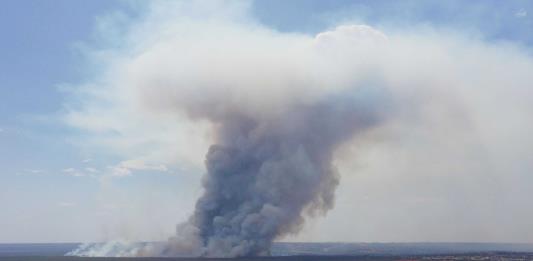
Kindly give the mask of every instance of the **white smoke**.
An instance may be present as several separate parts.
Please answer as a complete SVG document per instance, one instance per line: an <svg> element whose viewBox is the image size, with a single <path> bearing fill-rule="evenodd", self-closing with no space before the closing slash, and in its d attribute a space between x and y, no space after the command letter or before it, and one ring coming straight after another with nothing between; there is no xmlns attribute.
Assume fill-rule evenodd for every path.
<svg viewBox="0 0 533 261"><path fill-rule="evenodd" d="M86 246L70 254L96 256L185 256L189 255L234 256L267 254L271 241L300 231L307 216L326 212L332 208L334 191L338 183L337 166L344 172L354 171L350 164L376 164L369 170L393 171L386 166L399 161L383 156L367 154L377 147L400 151L408 163L397 171L409 179L423 173L439 173L453 177L457 173L506 173L518 179L530 169L531 153L527 152L533 143L528 137L533 125L529 120L533 107L530 103L533 60L517 47L505 44L489 43L444 31L432 31L387 34L366 25L343 25L315 36L277 32L255 22L246 15L246 6L218 6L198 13L196 4L156 5L142 23L132 26L126 37L127 52L110 50L109 66L98 84L92 84L90 91L79 93L84 104L80 110L71 110L67 118L70 124L97 132L116 131L140 144L156 142L162 150L144 151L143 158L171 161L174 156L178 163L197 164L211 142L206 162L207 172L203 184L205 191L190 219L177 227L177 234L164 245L133 246L121 245ZM475 166L503 156L519 158L515 161L503 159L496 172ZM127 139L110 142L115 149L130 149ZM420 151L424 141L430 142L432 151ZM458 166L430 164L431 160L442 160L442 164L463 164ZM428 161L420 163L413 161L417 156ZM470 162L464 158L475 156Z"/></svg>

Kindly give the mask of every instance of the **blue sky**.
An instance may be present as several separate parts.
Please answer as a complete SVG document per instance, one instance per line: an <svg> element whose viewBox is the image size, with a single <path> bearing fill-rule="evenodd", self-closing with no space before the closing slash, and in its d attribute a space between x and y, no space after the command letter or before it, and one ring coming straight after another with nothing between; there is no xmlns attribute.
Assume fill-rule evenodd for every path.
<svg viewBox="0 0 533 261"><path fill-rule="evenodd" d="M186 201L198 195L201 170L195 169L188 173L177 167L153 165L138 167L135 163L119 164L130 159L119 153L111 153L105 148L79 146L80 140L89 136L86 131L74 128L64 123L62 117L73 96L68 89L82 84L99 72L98 65L88 59L85 47L97 48L108 44L98 33L98 21L117 13L135 18L144 11L143 3L137 2L104 0L84 1L61 0L49 1L26 0L5 0L0 3L0 174L0 242L31 242L105 240L123 232L101 232L113 229L122 219L121 208L129 208L124 215L146 211L157 211L158 207L145 207L161 201L163 211L153 219L164 224L156 229L164 230L169 222L187 214L172 208L173 200ZM409 28L432 27L447 28L471 34L490 42L511 42L530 51L533 46L533 1L376 1L266 0L253 2L251 14L266 26L282 32L298 32L312 35L346 22L364 23L379 28ZM100 177L104 171L130 171L126 177L104 180ZM158 238L149 232L148 222L138 221L147 226L133 232L134 237ZM128 205L129 201L146 202L142 207ZM110 201L109 195L117 196Z"/></svg>

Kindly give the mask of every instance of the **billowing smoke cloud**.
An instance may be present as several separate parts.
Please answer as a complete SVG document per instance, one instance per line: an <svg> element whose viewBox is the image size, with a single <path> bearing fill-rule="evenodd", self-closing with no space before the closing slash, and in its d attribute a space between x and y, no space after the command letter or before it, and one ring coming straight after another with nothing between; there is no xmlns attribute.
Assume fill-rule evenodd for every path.
<svg viewBox="0 0 533 261"><path fill-rule="evenodd" d="M312 104L293 104L282 113L273 118L253 118L240 111L225 113L211 111L209 107L206 112L218 114L213 120L217 125L217 142L209 148L206 159L207 173L203 180L204 193L196 204L195 212L187 225L196 230L205 248L200 254L210 256L235 256L267 254L274 239L285 234L298 232L304 220L303 213L325 212L334 206L334 191L338 183L338 174L332 163L334 150L341 144L379 121L375 108L367 108L350 93L342 96L325 98ZM181 254L179 247L176 254ZM179 240L190 240L185 237Z"/></svg>
<svg viewBox="0 0 533 261"><path fill-rule="evenodd" d="M189 219L178 226L176 235L163 244L142 246L108 245L86 246L72 253L76 255L157 256L220 256L229 257L267 254L273 240L299 232L306 218L325 213L334 207L335 190L340 181L335 162L338 155L354 144L366 144L392 137L397 140L416 126L437 122L462 125L469 121L468 116L484 122L486 113L477 109L486 107L494 97L518 97L515 104L528 109L518 111L527 114L530 108L522 97L531 95L530 80L533 63L518 50L508 46L493 45L451 34L443 35L436 32L410 33L387 35L366 25L345 25L313 36L275 32L256 23L233 8L218 8L211 19L200 19L194 15L174 16L167 20L156 18L161 10L155 10L143 25L133 29L128 38L134 43L130 53L114 53L108 75L97 89L91 92L88 106L80 111L71 111L67 119L71 124L99 131L108 129L120 132L127 128L106 117L108 112L118 111L120 115L142 124L140 130L154 122L180 122L198 127L197 133L188 132L194 142L197 134L210 130L210 143L205 158L205 175L202 180L203 191ZM193 153L199 149L185 141L180 144L182 151ZM510 86L506 93L501 92L502 85ZM477 93L482 93L485 99L478 99Z"/></svg>
<svg viewBox="0 0 533 261"><path fill-rule="evenodd" d="M205 162L207 172L203 179L204 194L197 201L195 211L187 223L179 225L176 237L170 239L167 246L141 248L135 255L194 256L222 256L229 257L267 254L274 239L300 230L304 222L304 213L312 215L325 213L334 206L334 193L340 179L333 163L334 153L339 146L382 121L387 94L372 82L356 84L349 82L337 88L332 88L315 79L319 71L314 72L308 63L327 61L330 41L339 34L346 34L349 38L346 43L363 48L370 44L382 44L387 40L384 35L367 26L341 26L338 31L321 34L316 38L303 38L293 43L294 39L279 39L294 45L302 41L303 57L318 61L285 60L285 43L277 45L278 51L268 53L279 57L262 56L261 50L252 45L245 45L251 50L233 49L229 46L212 46L203 58L195 56L178 67L168 67L182 75L167 74L177 78L162 86L152 86L154 79L150 79L150 83L138 86L148 107L158 110L184 110L191 118L208 120L213 126L215 138L208 150ZM142 63L159 62L160 58L167 55L157 54L144 54ZM180 77L192 77L196 77L191 81L181 82ZM165 51L181 50L176 46L169 46ZM210 63L215 63L211 68L205 67ZM239 42L239 37L231 38ZM222 64L216 64L220 58Z"/></svg>

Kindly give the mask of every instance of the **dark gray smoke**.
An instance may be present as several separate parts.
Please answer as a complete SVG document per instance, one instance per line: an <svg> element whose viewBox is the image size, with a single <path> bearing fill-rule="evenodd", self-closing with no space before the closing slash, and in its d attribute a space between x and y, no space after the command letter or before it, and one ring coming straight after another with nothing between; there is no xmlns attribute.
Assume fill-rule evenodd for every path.
<svg viewBox="0 0 533 261"><path fill-rule="evenodd" d="M217 127L217 142L210 147L206 157L207 174L203 178L204 193L197 202L194 214L190 218L189 223L181 226L191 226L200 240L201 250L194 249L195 254L210 256L223 256L230 257L268 254L272 241L281 236L299 231L305 219L304 214L324 213L334 206L334 192L339 182L339 176L332 162L334 152L339 145L373 125L380 119L376 109L366 106L361 97L347 95L347 97L338 96L311 104L293 106L286 112L274 118L263 119L250 117L245 113L237 111L214 116L209 115ZM183 254L183 249L178 247L176 255Z"/></svg>
<svg viewBox="0 0 533 261"><path fill-rule="evenodd" d="M335 190L339 182L339 175L333 163L334 155L339 146L381 121L385 93L372 77L357 77L357 64L366 62L360 58L370 53L371 48L386 41L384 34L365 26L341 27L338 31L321 33L315 37L303 36L272 36L270 32L223 26L216 29L209 40L193 38L191 43L173 37L171 43L157 45L132 60L125 71L143 109L162 114L175 115L185 114L192 120L208 121L214 132L213 144L209 147L205 161L206 173L202 181L204 191L188 221L178 226L176 234L164 245L150 245L134 249L121 246L89 247L71 254L81 255L150 256L218 256L226 257L267 255L273 240L300 231L306 217L325 213L333 207ZM227 41L219 41L216 35L223 35ZM184 51L194 47L194 55Z"/></svg>
<svg viewBox="0 0 533 261"><path fill-rule="evenodd" d="M361 63L372 48L386 42L386 36L368 26L346 26L334 32L321 33L314 38L267 37L269 42L261 41L263 34L257 39L242 37L251 31L246 30L235 35L232 29L223 37L232 41L209 41L209 53L200 48L191 58L184 54L170 64L178 61L176 67L162 68L163 72L145 75L137 80L144 105L152 109L174 113L184 113L194 120L207 120L214 129L214 143L209 147L205 161L206 173L202 181L204 192L197 202L193 213L187 222L179 226L176 235L163 251L156 251L156 255L179 256L221 256L225 257L267 255L273 240L300 230L306 216L325 213L333 207L335 190L340 180L333 164L334 153L339 146L380 121L385 101L385 89L375 77L353 77L358 74L353 64ZM143 55L137 62L142 65L166 61L168 56L162 55L167 51L180 49L178 40L174 46ZM341 60L349 54L353 57L348 60ZM143 70L133 70L145 74Z"/></svg>
<svg viewBox="0 0 533 261"><path fill-rule="evenodd" d="M531 102L532 62L529 53L515 46L482 41L444 30L391 30L388 36L366 25L342 25L314 36L277 31L254 22L240 1L228 6L204 2L188 5L188 1L176 4L157 2L147 16L127 30L127 42L116 50L97 50L94 55L107 65L102 76L79 90L80 110L69 108L66 120L70 125L90 132L96 143L130 159L179 169L183 166L198 166L207 150L202 194L188 220L178 226L175 236L163 244L134 245L121 241L97 245L85 245L70 254L94 256L222 256L226 257L267 254L272 241L300 230L306 217L327 212L333 207L335 190L340 180L333 161L337 155L343 173L349 174L364 161L367 184L357 180L345 186L344 197L359 206L356 211L341 209L335 213L350 222L366 210L365 222L353 222L359 233L342 237L344 227L331 223L321 230L320 240L386 240L475 241L496 239L532 241L526 227L533 214L523 211L523 200L531 189L524 184L530 165ZM405 205L424 210L424 216L411 216L409 224L395 224L394 219L404 218ZM342 144L359 145L356 156L336 153ZM429 183L415 192L405 188L421 181ZM378 130L368 136L356 137L374 126ZM186 204L175 204L182 213L191 211ZM506 198L494 194L512 186ZM384 212L374 213L374 204L383 204ZM510 216L522 218L520 222L505 222ZM397 190L382 189L384 180ZM370 192L370 201L357 200ZM433 220L456 220L452 225ZM184 181L177 189L191 185ZM391 229L380 229L385 224Z"/></svg>

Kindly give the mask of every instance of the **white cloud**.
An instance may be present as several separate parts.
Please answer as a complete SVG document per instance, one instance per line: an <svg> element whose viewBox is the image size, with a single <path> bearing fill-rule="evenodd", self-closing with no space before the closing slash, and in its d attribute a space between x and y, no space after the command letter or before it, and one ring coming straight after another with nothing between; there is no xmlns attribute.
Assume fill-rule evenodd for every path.
<svg viewBox="0 0 533 261"><path fill-rule="evenodd" d="M63 172L69 175L76 177L80 177L85 176L85 174L79 170L78 170L74 168L65 168L67 169L63 169Z"/></svg>
<svg viewBox="0 0 533 261"><path fill-rule="evenodd" d="M82 162L84 163L88 163L92 161L92 159L90 158L85 158L87 159L83 159Z"/></svg>
<svg viewBox="0 0 533 261"><path fill-rule="evenodd" d="M526 10L522 8L523 9L518 10L515 14L516 17L521 18L528 16L526 15L528 14Z"/></svg>
<svg viewBox="0 0 533 261"><path fill-rule="evenodd" d="M117 166L108 166L108 168L110 171L111 176L118 177L123 177L130 176L132 172L131 171L130 169L119 165Z"/></svg>
<svg viewBox="0 0 533 261"><path fill-rule="evenodd" d="M114 166L108 166L108 168L111 172L111 176L122 177L131 175L135 170L147 170L163 172L167 172L168 168L162 164L147 164L144 160L136 159L132 159L130 160L126 160L121 162Z"/></svg>
<svg viewBox="0 0 533 261"><path fill-rule="evenodd" d="M139 159L132 159L134 160L130 160L122 161L119 165L130 169L141 170L153 170L160 171L164 172L168 170L166 166L162 164L157 165L153 164L148 164L144 161Z"/></svg>
<svg viewBox="0 0 533 261"><path fill-rule="evenodd" d="M91 173L95 173L100 172L96 169L91 167L89 167L85 168L86 171Z"/></svg>

